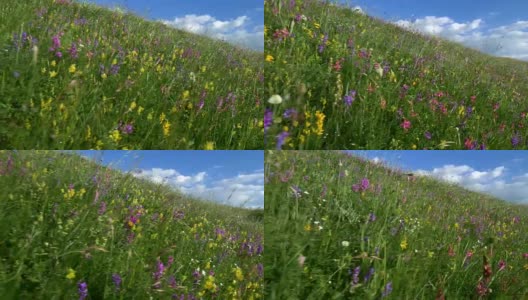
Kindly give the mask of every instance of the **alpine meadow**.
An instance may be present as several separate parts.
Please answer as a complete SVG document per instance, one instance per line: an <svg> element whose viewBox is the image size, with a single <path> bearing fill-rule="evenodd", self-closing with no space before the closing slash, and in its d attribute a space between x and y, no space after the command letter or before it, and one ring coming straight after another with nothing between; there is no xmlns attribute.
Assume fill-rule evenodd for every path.
<svg viewBox="0 0 528 300"><path fill-rule="evenodd" d="M262 104L264 75L262 53L238 47L219 40L179 30L154 21L149 21L122 9L108 9L93 4L67 0L28 0L24 1L3 1L0 10L0 134L0 143L3 149L250 149L261 149L263 144Z"/></svg>
<svg viewBox="0 0 528 300"><path fill-rule="evenodd" d="M265 44L266 104L264 120L266 149L448 149L528 149L527 117L528 109L528 62L491 56L435 36L422 34L370 16L338 1L302 0L291 1L265 0Z"/></svg>
<svg viewBox="0 0 528 300"><path fill-rule="evenodd" d="M232 207L197 199L183 194L168 186L137 178L132 172L122 172L71 152L45 151L0 151L0 191L3 197L0 206L0 294L2 299L172 299L182 300L203 299L263 299L263 210Z"/></svg>
<svg viewBox="0 0 528 300"><path fill-rule="evenodd" d="M527 231L528 207L471 191L430 177L413 174L344 152L336 151L278 151L270 150L265 153L265 218L266 254L264 258L266 299L525 299L528 294L528 240Z"/></svg>

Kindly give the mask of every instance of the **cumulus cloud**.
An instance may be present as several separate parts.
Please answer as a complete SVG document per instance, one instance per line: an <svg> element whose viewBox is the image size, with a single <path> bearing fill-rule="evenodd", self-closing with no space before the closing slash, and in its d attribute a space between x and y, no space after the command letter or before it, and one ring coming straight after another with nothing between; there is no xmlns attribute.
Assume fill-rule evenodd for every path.
<svg viewBox="0 0 528 300"><path fill-rule="evenodd" d="M486 170L477 170L467 165L446 165L432 170L418 170L414 173L421 175L430 176L452 183L455 183L475 191L487 193L509 201L528 204L528 173L521 176L511 177L507 176L507 169L503 166L498 166L492 169Z"/></svg>
<svg viewBox="0 0 528 300"><path fill-rule="evenodd" d="M202 172L192 175L184 175L173 169L168 169L155 168L148 170L140 170L134 173L136 177L148 179L156 183L163 183L174 187L186 194L230 205L251 208L263 208L264 204L264 175L263 170L257 170L253 172L245 174L240 174L236 176L217 180L207 180L207 172Z"/></svg>
<svg viewBox="0 0 528 300"><path fill-rule="evenodd" d="M519 21L506 25L495 27L487 28L484 21L480 19L459 23L448 17L428 16L411 21L407 20L399 20L394 23L402 27L419 31L426 34L438 36L451 40L496 56L516 58L517 59L528 60L528 21Z"/></svg>
<svg viewBox="0 0 528 300"><path fill-rule="evenodd" d="M207 35L216 38L228 41L235 44L244 46L252 49L261 50L263 49L263 41L264 27L261 25L252 27L250 18L246 16L240 16L234 19L228 20L219 20L212 16L208 15L199 15L192 14L181 17L177 17L173 20L161 20L161 22L167 25L194 33Z"/></svg>

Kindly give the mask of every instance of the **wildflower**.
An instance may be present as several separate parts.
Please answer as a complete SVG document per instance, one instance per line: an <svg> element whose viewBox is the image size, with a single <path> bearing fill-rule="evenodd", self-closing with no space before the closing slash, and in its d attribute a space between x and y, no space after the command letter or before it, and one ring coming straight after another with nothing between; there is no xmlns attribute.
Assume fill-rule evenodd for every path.
<svg viewBox="0 0 528 300"><path fill-rule="evenodd" d="M363 178L361 182L361 190L365 191L366 190L369 188L369 180L367 178Z"/></svg>
<svg viewBox="0 0 528 300"><path fill-rule="evenodd" d="M356 92L355 90L351 90L350 92L349 90L349 94L345 95L343 99L346 105L347 106L351 106L354 101L355 101Z"/></svg>
<svg viewBox="0 0 528 300"><path fill-rule="evenodd" d="M78 51L75 43L72 43L71 48L70 46L69 52L70 56L74 59L77 59L78 57Z"/></svg>
<svg viewBox="0 0 528 300"><path fill-rule="evenodd" d="M401 241L400 246L402 250L406 250L408 245L407 240L406 238L405 238Z"/></svg>
<svg viewBox="0 0 528 300"><path fill-rule="evenodd" d="M103 215L106 211L106 204L103 200L100 205L100 207L98 211L99 216L100 215Z"/></svg>
<svg viewBox="0 0 528 300"><path fill-rule="evenodd" d="M272 124L273 120L273 111L270 109L266 108L264 115L264 131L265 133Z"/></svg>
<svg viewBox="0 0 528 300"><path fill-rule="evenodd" d="M273 95L268 99L268 103L273 104L278 104L282 103L282 97L279 95Z"/></svg>
<svg viewBox="0 0 528 300"><path fill-rule="evenodd" d="M285 142L286 138L288 138L290 132L284 131L278 135L277 138L277 142L276 147L278 150L282 149L282 147Z"/></svg>
<svg viewBox="0 0 528 300"><path fill-rule="evenodd" d="M321 111L316 111L315 116L316 114L316 128L317 126L316 132L315 130L316 135L321 135L324 133L324 129L323 128L325 116L324 113L320 112Z"/></svg>
<svg viewBox="0 0 528 300"><path fill-rule="evenodd" d="M375 63L374 65L374 69L376 72L381 78L383 75L383 69L380 65L379 63Z"/></svg>
<svg viewBox="0 0 528 300"><path fill-rule="evenodd" d="M112 276L112 281L113 281L116 288L116 290L119 290L120 288L120 284L121 286L122 279L120 275L116 273L115 272Z"/></svg>
<svg viewBox="0 0 528 300"><path fill-rule="evenodd" d="M342 243L341 243L343 247L348 247L350 245L349 241L342 241Z"/></svg>
<svg viewBox="0 0 528 300"><path fill-rule="evenodd" d="M424 134L425 138L429 140L432 138L432 134L428 131L427 130Z"/></svg>
<svg viewBox="0 0 528 300"><path fill-rule="evenodd" d="M70 279L74 279L76 275L74 270L70 268L69 267L68 272L66 276L66 278L72 280Z"/></svg>
<svg viewBox="0 0 528 300"><path fill-rule="evenodd" d="M116 143L117 143L121 140L121 136L119 130L115 129L117 130L113 130L110 135L111 140L112 140Z"/></svg>
<svg viewBox="0 0 528 300"><path fill-rule="evenodd" d="M242 269L239 267L238 266L235 270L235 276L238 281L242 281L244 279Z"/></svg>
<svg viewBox="0 0 528 300"><path fill-rule="evenodd" d="M373 277L375 270L372 266L367 273L364 278L364 282L366 283Z"/></svg>
<svg viewBox="0 0 528 300"><path fill-rule="evenodd" d="M387 296L391 293L393 288L392 286L392 282L389 282L385 287L383 292L382 293L382 297L386 297Z"/></svg>
<svg viewBox="0 0 528 300"><path fill-rule="evenodd" d="M411 122L409 120L405 119L404 119L402 123L399 125L405 130L403 131L407 131L410 127L411 129Z"/></svg>
<svg viewBox="0 0 528 300"><path fill-rule="evenodd" d="M57 58L62 58L63 54L62 56L62 52L58 51L57 51L55 55L56 55Z"/></svg>
<svg viewBox="0 0 528 300"><path fill-rule="evenodd" d="M214 142L210 141L209 141L207 142L206 143L204 149L207 150L214 150Z"/></svg>
<svg viewBox="0 0 528 300"><path fill-rule="evenodd" d="M163 124L163 133L165 137L169 136L170 132L170 128L171 124L166 120Z"/></svg>
<svg viewBox="0 0 528 300"><path fill-rule="evenodd" d="M506 268L506 264L504 260L500 260L498 264L498 269L499 267L498 271L501 271L505 269Z"/></svg>
<svg viewBox="0 0 528 300"><path fill-rule="evenodd" d="M50 78L53 78L57 76L59 74L55 71L51 71L49 72Z"/></svg>
<svg viewBox="0 0 528 300"><path fill-rule="evenodd" d="M77 65L73 64L69 67L69 73L73 73L72 74L76 72L76 66Z"/></svg>
<svg viewBox="0 0 528 300"><path fill-rule="evenodd" d="M513 135L511 139L511 143L513 147L514 147L518 146L521 140L520 136L517 133Z"/></svg>
<svg viewBox="0 0 528 300"><path fill-rule="evenodd" d="M265 60L268 62L272 62L274 61L274 57L273 56L268 54L268 56L267 54Z"/></svg>
<svg viewBox="0 0 528 300"><path fill-rule="evenodd" d="M204 289L209 290L212 292L216 289L216 284L214 282L214 276L209 275L206 280L204 287Z"/></svg>
<svg viewBox="0 0 528 300"><path fill-rule="evenodd" d="M376 219L376 217L374 213L372 211L369 215L369 222L374 222Z"/></svg>
<svg viewBox="0 0 528 300"><path fill-rule="evenodd" d="M321 53L324 51L328 41L328 34L325 34L322 39L321 43L318 48L318 52Z"/></svg>
<svg viewBox="0 0 528 300"><path fill-rule="evenodd" d="M79 300L83 300L87 297L88 293L88 289L87 284L86 282L82 282L78 283L78 286Z"/></svg>
<svg viewBox="0 0 528 300"><path fill-rule="evenodd" d="M298 262L300 267L303 267L304 263L305 263L306 257L301 254L298 258Z"/></svg>
<svg viewBox="0 0 528 300"><path fill-rule="evenodd" d="M352 285L354 285L358 284L359 280L360 268L360 266L356 267L353 271L352 278Z"/></svg>
<svg viewBox="0 0 528 300"><path fill-rule="evenodd" d="M128 134L126 135L133 133L134 129L133 125L130 123L129 123L122 125L120 128L120 129L123 134Z"/></svg>
<svg viewBox="0 0 528 300"><path fill-rule="evenodd" d="M182 94L182 100L186 100L189 99L190 93L188 90L185 90Z"/></svg>

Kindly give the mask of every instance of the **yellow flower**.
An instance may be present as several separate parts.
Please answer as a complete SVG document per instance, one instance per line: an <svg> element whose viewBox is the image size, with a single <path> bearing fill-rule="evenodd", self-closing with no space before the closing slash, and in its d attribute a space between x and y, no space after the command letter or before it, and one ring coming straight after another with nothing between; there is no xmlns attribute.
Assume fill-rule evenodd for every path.
<svg viewBox="0 0 528 300"><path fill-rule="evenodd" d="M311 228L311 223L310 225L309 223L305 225L304 228L305 231L311 231L312 227Z"/></svg>
<svg viewBox="0 0 528 300"><path fill-rule="evenodd" d="M408 249L407 248L408 244L406 238L405 238L401 241L400 246L402 250Z"/></svg>
<svg viewBox="0 0 528 300"><path fill-rule="evenodd" d="M216 284L214 283L214 279L215 280L213 276L209 275L207 278L206 283L205 281L204 289L209 290L212 292L216 289Z"/></svg>
<svg viewBox="0 0 528 300"><path fill-rule="evenodd" d="M74 73L76 72L76 66L77 65L73 64L69 67L69 72L73 74Z"/></svg>
<svg viewBox="0 0 528 300"><path fill-rule="evenodd" d="M170 132L170 126L171 126L169 122L167 121L165 121L163 125L163 133L165 137L169 136Z"/></svg>
<svg viewBox="0 0 528 300"><path fill-rule="evenodd" d="M137 106L137 105L135 101L134 101L130 104L129 111L133 111Z"/></svg>
<svg viewBox="0 0 528 300"><path fill-rule="evenodd" d="M185 90L182 95L183 100L187 100L189 98L190 94L191 93L187 90Z"/></svg>
<svg viewBox="0 0 528 300"><path fill-rule="evenodd" d="M235 268L235 276L238 281L242 281L244 279L242 271L240 267L236 267L238 268Z"/></svg>
<svg viewBox="0 0 528 300"><path fill-rule="evenodd" d="M317 128L315 132L318 135L322 135L324 131L323 126L325 117L324 113L320 112L321 111L316 111L316 126Z"/></svg>
<svg viewBox="0 0 528 300"><path fill-rule="evenodd" d="M51 66L54 67L56 66L56 62L54 59L51 63Z"/></svg>
<svg viewBox="0 0 528 300"><path fill-rule="evenodd" d="M206 143L204 149L207 150L214 150L214 142L210 141L209 141L207 142Z"/></svg>
<svg viewBox="0 0 528 300"><path fill-rule="evenodd" d="M101 76L102 79L106 79L107 77L106 73L103 73Z"/></svg>
<svg viewBox="0 0 528 300"><path fill-rule="evenodd" d="M51 71L50 73L49 71L50 78L52 78L56 77L58 73L55 71Z"/></svg>
<svg viewBox="0 0 528 300"><path fill-rule="evenodd" d="M119 130L116 129L111 132L110 137L114 142L118 143L121 139L121 138Z"/></svg>
<svg viewBox="0 0 528 300"><path fill-rule="evenodd" d="M273 56L268 54L268 56L267 54L265 60L268 62L273 62L274 58Z"/></svg>
<svg viewBox="0 0 528 300"><path fill-rule="evenodd" d="M320 28L320 24L316 22L314 22L314 27L318 29Z"/></svg>
<svg viewBox="0 0 528 300"><path fill-rule="evenodd" d="M202 66L201 68L201 72L204 73L206 72L207 68L206 66Z"/></svg>
<svg viewBox="0 0 528 300"><path fill-rule="evenodd" d="M139 106L138 110L138 114L141 114L143 112L144 108L141 106Z"/></svg>
<svg viewBox="0 0 528 300"><path fill-rule="evenodd" d="M75 272L73 269L69 268L68 271L67 275L66 276L67 279L71 279L70 280L75 278L76 277Z"/></svg>

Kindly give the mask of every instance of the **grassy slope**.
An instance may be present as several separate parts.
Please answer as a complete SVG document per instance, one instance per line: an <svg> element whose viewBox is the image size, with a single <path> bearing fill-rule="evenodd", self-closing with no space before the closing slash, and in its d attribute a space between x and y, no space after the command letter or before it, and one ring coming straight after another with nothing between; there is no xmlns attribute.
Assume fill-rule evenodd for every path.
<svg viewBox="0 0 528 300"><path fill-rule="evenodd" d="M91 148L114 149L200 149L204 148L231 149L256 149L262 147L262 112L259 103L262 96L263 69L261 53L242 49L223 42L173 29L160 23L147 21L132 14L115 12L93 5L50 0L8 1L0 9L0 124L0 142L5 148L24 149L84 149ZM61 47L51 52L53 36L60 36ZM33 44L39 47L37 61L33 62ZM77 59L70 52L73 42L77 46ZM130 134L125 128L128 123L134 127ZM57 51L62 52L62 59L56 56Z"/></svg>
<svg viewBox="0 0 528 300"><path fill-rule="evenodd" d="M520 299L528 293L526 282L528 278L528 241L527 232L528 207L516 205L424 177L411 181L400 171L371 163L343 153L327 151L268 151L265 156L265 229L267 252L265 259L265 284L268 299L379 299L388 283L392 284L391 299L431 299L444 294L446 299L478 299L476 288L483 275L484 256L488 257L492 272L488 280L492 299ZM351 185L360 183L363 178L369 179L369 188L363 191L354 192ZM354 271L358 267L357 284L352 284ZM299 266L298 258L305 256L304 266ZM505 261L505 269L499 270L500 260ZM369 279L368 273L372 267L374 272ZM342 241L350 242L348 247L343 246ZM294 189L300 191L299 197L295 196ZM376 220L369 220L373 213Z"/></svg>
<svg viewBox="0 0 528 300"><path fill-rule="evenodd" d="M258 299L262 293L262 254L257 254L263 242L262 211L251 211L191 199L169 189L99 165L75 155L54 152L4 151L0 153L0 192L3 196L0 206L0 292L2 299L73 299L78 297L77 283L87 282L89 299L147 299L151 297L158 299L169 299L174 295L188 299L202 295L205 300L211 298ZM161 277L155 278L153 274L158 271L158 259L166 266ZM118 291L112 279L112 274L119 274L123 281ZM70 268L75 271L75 278L66 278ZM134 215L139 221L130 223ZM169 266L170 257L175 261Z"/></svg>
<svg viewBox="0 0 528 300"><path fill-rule="evenodd" d="M292 7L283 0L266 0L265 5L265 55L270 57L265 66L267 98L275 93L289 99L277 106L268 105L274 112L274 123L268 130L269 139L268 148L276 147L275 136L286 129L290 134L283 149L444 149L465 149L470 148L513 149L512 138L520 140L516 148L527 148L528 135L525 128L526 124L528 85L528 63L505 58L496 58L442 39L424 36L339 6L331 5L332 1L300 0ZM356 91L355 100L349 108L343 98L352 90ZM298 114L288 118L282 116L285 111L294 108ZM381 77L375 70L374 63L379 63L381 68L387 66ZM325 116L318 128L316 114L317 110ZM410 121L410 128L406 130L402 126L404 120ZM433 136L429 139L425 137L426 131ZM334 68L338 60L341 68ZM329 39L323 45L324 35ZM409 87L406 92L403 88L404 84Z"/></svg>

